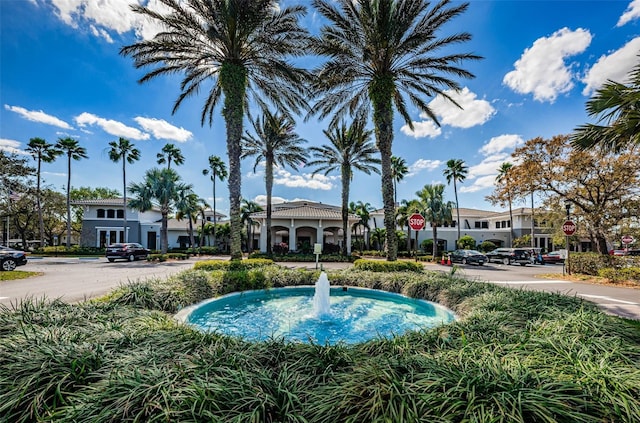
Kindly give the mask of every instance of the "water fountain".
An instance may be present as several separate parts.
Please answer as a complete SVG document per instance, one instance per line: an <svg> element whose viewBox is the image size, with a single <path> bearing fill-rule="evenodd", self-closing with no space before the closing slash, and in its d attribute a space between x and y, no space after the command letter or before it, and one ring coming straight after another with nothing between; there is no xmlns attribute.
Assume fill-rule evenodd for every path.
<svg viewBox="0 0 640 423"><path fill-rule="evenodd" d="M425 329L446 323L455 319L453 312L438 304L384 291L353 287L330 287L326 273L322 272L314 286L291 287L233 293L209 300L183 310L175 317L202 330L237 336L253 341L260 341L274 337L296 342L312 342L320 344L351 343L363 342L376 337L387 337L401 334L409 330Z"/></svg>
<svg viewBox="0 0 640 423"><path fill-rule="evenodd" d="M313 301L313 305L314 315L319 318L326 315L330 314L330 284L326 273L321 271L321 274L315 285L315 289Z"/></svg>

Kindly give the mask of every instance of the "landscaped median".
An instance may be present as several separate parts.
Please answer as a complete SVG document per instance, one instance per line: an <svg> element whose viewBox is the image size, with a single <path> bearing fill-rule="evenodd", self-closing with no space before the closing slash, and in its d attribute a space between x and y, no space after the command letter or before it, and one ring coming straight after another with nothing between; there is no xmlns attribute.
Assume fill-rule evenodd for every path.
<svg viewBox="0 0 640 423"><path fill-rule="evenodd" d="M204 264L166 279L156 279L128 284L99 300L73 305L58 302L25 301L16 309L2 307L0 314L0 420L14 422L212 421L403 422L501 422L640 422L640 324L603 314L592 303L564 295L508 289L434 271L376 272L354 268L328 273L332 284L382 289L441 303L459 315L458 321L441 327L351 346L286 343L281 338L252 344L229 336L200 332L176 322L172 315L186 305L238 290L314 284L320 272L285 268L267 263L257 266L246 261L249 266L235 263L207 271Z"/></svg>

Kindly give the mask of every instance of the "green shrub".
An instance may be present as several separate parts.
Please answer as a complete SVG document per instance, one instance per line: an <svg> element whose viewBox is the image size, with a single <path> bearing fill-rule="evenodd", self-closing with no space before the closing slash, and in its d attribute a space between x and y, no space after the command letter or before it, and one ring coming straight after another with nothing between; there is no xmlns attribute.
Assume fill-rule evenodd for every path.
<svg viewBox="0 0 640 423"><path fill-rule="evenodd" d="M456 248L465 249L475 249L476 247L476 242L474 238L469 235L463 235L458 241L458 247Z"/></svg>
<svg viewBox="0 0 640 423"><path fill-rule="evenodd" d="M479 246L479 250L484 253L492 251L497 248L496 244L490 241L486 240L487 241L483 241Z"/></svg>
<svg viewBox="0 0 640 423"><path fill-rule="evenodd" d="M168 256L165 254L149 254L147 257L147 261L151 261L152 262L156 261L160 262L164 262L167 260Z"/></svg>
<svg viewBox="0 0 640 423"><path fill-rule="evenodd" d="M377 272L399 272L404 271L423 272L423 266L419 263L408 261L392 261L359 259L354 262L354 267L359 270L365 270Z"/></svg>
<svg viewBox="0 0 640 423"><path fill-rule="evenodd" d="M265 253L257 252L252 254L248 257L251 259L256 259L261 258L270 259L277 262L315 262L317 257L313 254L291 253L269 255ZM320 262L353 262L360 257L356 255L344 256L338 253L332 254L323 254L319 255L318 260Z"/></svg>
<svg viewBox="0 0 640 423"><path fill-rule="evenodd" d="M610 267L602 268L598 270L598 276L605 278L612 282L632 281L636 281L640 283L640 267L628 266L630 267Z"/></svg>
<svg viewBox="0 0 640 423"><path fill-rule="evenodd" d="M235 270L250 269L265 266L269 266L274 264L273 260L261 258L248 258L250 259L232 261L224 260L208 260L195 263L194 269L209 270L220 270L231 269Z"/></svg>

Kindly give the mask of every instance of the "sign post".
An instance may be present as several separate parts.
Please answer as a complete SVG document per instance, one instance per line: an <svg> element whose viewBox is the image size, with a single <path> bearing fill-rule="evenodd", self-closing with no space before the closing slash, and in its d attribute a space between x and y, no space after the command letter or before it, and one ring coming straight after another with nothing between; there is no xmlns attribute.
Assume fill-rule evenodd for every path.
<svg viewBox="0 0 640 423"><path fill-rule="evenodd" d="M315 243L314 246L314 253L316 257L316 271L318 268L319 255L322 253L322 244L318 243Z"/></svg>
<svg viewBox="0 0 640 423"><path fill-rule="evenodd" d="M566 236L566 240L567 256L565 261L567 268L567 272L570 276L571 273L569 256L570 254L569 237L575 233L577 228L575 222L568 220L564 222L562 227L563 231Z"/></svg>
<svg viewBox="0 0 640 423"><path fill-rule="evenodd" d="M629 246L629 244L631 244L635 242L635 241L634 237L629 235L624 235L621 240L624 245L626 251L628 252Z"/></svg>

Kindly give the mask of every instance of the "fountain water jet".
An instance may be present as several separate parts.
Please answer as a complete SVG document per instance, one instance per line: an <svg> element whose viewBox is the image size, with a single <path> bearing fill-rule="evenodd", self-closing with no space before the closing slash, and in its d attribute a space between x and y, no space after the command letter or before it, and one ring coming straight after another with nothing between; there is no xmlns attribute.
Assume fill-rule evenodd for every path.
<svg viewBox="0 0 640 423"><path fill-rule="evenodd" d="M314 311L314 316L319 317L325 316L330 314L330 286L328 278L326 272L321 272L319 279L315 282L315 291L313 301Z"/></svg>

